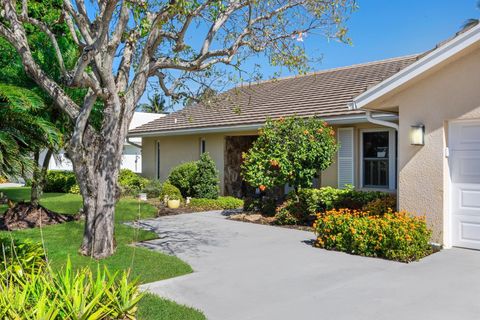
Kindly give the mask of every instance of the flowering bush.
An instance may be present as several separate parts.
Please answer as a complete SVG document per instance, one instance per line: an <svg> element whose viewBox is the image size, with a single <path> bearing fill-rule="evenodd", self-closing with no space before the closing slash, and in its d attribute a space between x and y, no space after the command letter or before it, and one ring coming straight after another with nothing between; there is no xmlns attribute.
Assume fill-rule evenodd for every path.
<svg viewBox="0 0 480 320"><path fill-rule="evenodd" d="M395 212L390 211L381 216L373 216L365 212L346 209L340 209L318 214L317 219L313 226L317 237L316 246L322 248L341 251L366 256L378 257L405 262L415 261L431 253L432 249L429 243L432 231L427 228L425 217L416 217L404 212Z"/></svg>
<svg viewBox="0 0 480 320"><path fill-rule="evenodd" d="M306 119L292 117L267 121L258 138L248 152L243 154L244 161L242 165L242 176L251 186L258 187L262 192L273 187L288 184L297 190L302 187L310 187L314 178L318 175L319 171L324 170L330 166L338 148L335 137L335 131L324 121L314 118Z"/></svg>
<svg viewBox="0 0 480 320"><path fill-rule="evenodd" d="M387 196L375 199L369 202L364 206L363 205L362 211L368 211L370 215L382 215L390 210L395 210L397 202L397 197L393 195L389 195Z"/></svg>

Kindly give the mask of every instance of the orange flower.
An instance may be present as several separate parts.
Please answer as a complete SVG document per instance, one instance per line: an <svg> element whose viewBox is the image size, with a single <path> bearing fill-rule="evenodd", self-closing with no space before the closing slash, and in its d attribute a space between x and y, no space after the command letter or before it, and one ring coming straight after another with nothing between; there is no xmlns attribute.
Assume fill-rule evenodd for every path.
<svg viewBox="0 0 480 320"><path fill-rule="evenodd" d="M271 158L270 163L272 167L277 167L279 166L279 162L277 160L273 159L272 160Z"/></svg>
<svg viewBox="0 0 480 320"><path fill-rule="evenodd" d="M310 134L309 133L309 131L308 130L304 130L303 134L304 133L306 135Z"/></svg>
<svg viewBox="0 0 480 320"><path fill-rule="evenodd" d="M334 130L330 130L330 134L331 136L335 136L335 131Z"/></svg>
<svg viewBox="0 0 480 320"><path fill-rule="evenodd" d="M264 191L266 190L266 186L262 185L260 185L259 188L259 190L263 192Z"/></svg>
<svg viewBox="0 0 480 320"><path fill-rule="evenodd" d="M316 131L320 134L323 133L323 128L320 128Z"/></svg>

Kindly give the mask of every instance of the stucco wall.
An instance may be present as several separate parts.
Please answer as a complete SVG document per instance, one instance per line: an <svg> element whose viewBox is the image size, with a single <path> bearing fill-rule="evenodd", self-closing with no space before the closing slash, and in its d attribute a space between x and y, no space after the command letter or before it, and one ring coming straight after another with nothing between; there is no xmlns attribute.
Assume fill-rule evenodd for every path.
<svg viewBox="0 0 480 320"><path fill-rule="evenodd" d="M477 48L429 74L390 98L377 105L376 108L390 108L394 106L398 107L400 119L399 138L399 155L398 159L399 171L399 205L401 209L421 215L426 214L429 223L434 231L433 240L442 244L445 229L448 233L447 224L443 217L448 213L449 200L448 189L449 181L448 160L444 155L444 151L448 144L448 120L480 118L480 49ZM425 146L414 146L410 145L409 137L410 127L417 124L425 124Z"/></svg>
<svg viewBox="0 0 480 320"><path fill-rule="evenodd" d="M205 139L206 152L208 152L214 161L219 171L220 181L220 187L222 194L224 189L224 160L225 136L246 135L256 134L256 132L252 132L230 132L226 134L221 133L198 135L163 136L159 137L151 137L143 138L143 154L142 161L143 175L149 178L156 178L157 173L156 166L156 142L160 142L160 180L165 180L173 167L181 163L200 159L200 139Z"/></svg>

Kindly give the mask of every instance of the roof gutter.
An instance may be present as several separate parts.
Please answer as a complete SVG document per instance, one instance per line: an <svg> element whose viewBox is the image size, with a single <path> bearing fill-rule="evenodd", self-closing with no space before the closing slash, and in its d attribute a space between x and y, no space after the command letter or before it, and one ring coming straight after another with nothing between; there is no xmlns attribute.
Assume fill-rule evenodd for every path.
<svg viewBox="0 0 480 320"><path fill-rule="evenodd" d="M136 147L140 149L142 149L142 145L136 143L130 140L131 137L128 137L127 135L126 141L127 143Z"/></svg>
<svg viewBox="0 0 480 320"><path fill-rule="evenodd" d="M265 123L259 123L255 124L224 126L215 127L193 128L182 129L166 131L156 131L148 132L130 133L127 137L138 137L161 136L169 136L186 135L197 134L220 133L251 131L255 131L263 127ZM351 115L332 117L321 118L333 125L348 124L360 123L368 121L367 115L362 114L358 114L356 115ZM377 121L388 120L397 120L399 115L385 112L377 113L373 120Z"/></svg>
<svg viewBox="0 0 480 320"><path fill-rule="evenodd" d="M366 114L366 118L368 122L379 125L388 127L393 128L398 131L399 129L399 124L388 121L382 120L377 118L373 118L373 111L366 109L363 108ZM358 109L357 105L355 101L352 102L347 104L347 105L350 110L354 110Z"/></svg>

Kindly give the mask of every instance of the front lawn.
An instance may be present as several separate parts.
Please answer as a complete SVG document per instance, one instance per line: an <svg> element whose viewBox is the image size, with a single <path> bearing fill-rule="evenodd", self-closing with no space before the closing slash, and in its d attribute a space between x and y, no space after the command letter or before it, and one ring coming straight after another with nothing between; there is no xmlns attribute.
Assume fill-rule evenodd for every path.
<svg viewBox="0 0 480 320"><path fill-rule="evenodd" d="M114 255L99 262L84 256L79 255L77 251L81 242L83 230L83 221L47 226L41 229L28 229L9 232L4 231L0 232L0 236L10 236L20 239L31 239L35 241L44 241L50 264L56 269L61 268L69 257L76 268L87 266L96 268L98 264L107 266L112 272L131 268L132 276L139 279L141 283L146 283L174 277L192 272L191 267L176 257L146 249L132 246L133 242L142 241L156 238L156 234L150 231L138 230L125 225L122 223L137 218L150 218L155 216L156 209L150 205L132 198L122 198L116 206L116 233L117 248ZM176 319L180 320L199 319L206 319L201 313L193 309L182 306L153 295L148 295L140 302L139 319ZM81 196L72 194L52 193L47 193L42 197L41 204L51 210L67 214L75 214L81 207ZM13 200L18 201L29 199L29 188L9 188L0 190ZM4 212L8 208L4 205L0 205L0 212Z"/></svg>

